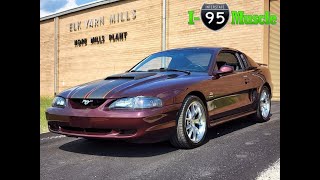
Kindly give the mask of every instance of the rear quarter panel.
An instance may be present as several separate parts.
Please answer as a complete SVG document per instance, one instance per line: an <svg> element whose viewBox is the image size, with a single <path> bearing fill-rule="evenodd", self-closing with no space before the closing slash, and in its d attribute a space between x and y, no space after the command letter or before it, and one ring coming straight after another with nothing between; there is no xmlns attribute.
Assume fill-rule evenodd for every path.
<svg viewBox="0 0 320 180"><path fill-rule="evenodd" d="M265 83L268 83L271 89L270 88L271 92L271 96L272 96L273 88L273 84L272 82L270 70L266 67L264 66L259 66L258 69L260 74L264 76L265 80ZM261 90L262 86L259 88L259 93Z"/></svg>

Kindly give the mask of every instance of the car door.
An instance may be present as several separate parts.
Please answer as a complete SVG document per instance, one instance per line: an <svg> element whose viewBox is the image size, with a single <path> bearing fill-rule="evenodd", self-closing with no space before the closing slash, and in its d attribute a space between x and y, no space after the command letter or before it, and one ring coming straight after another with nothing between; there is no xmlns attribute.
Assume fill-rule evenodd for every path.
<svg viewBox="0 0 320 180"><path fill-rule="evenodd" d="M249 89L251 89L247 86L249 79L245 67L238 56L235 51L229 50L222 50L217 56L214 63L214 72L212 80L210 84L211 93L209 100L207 104L210 118L210 120L218 119L222 117L243 112L243 110L250 103L249 94ZM223 65L228 65L233 67L234 71L231 73L220 75L215 75L215 72Z"/></svg>
<svg viewBox="0 0 320 180"><path fill-rule="evenodd" d="M244 53L240 52L237 52L236 54L237 56L242 62L244 66L245 71L243 76L245 81L246 87L249 93L250 103L253 103L257 97L258 93L257 94L257 90L265 81L264 77L260 75L260 70L251 66L247 59L247 57ZM255 107L254 105L253 108Z"/></svg>

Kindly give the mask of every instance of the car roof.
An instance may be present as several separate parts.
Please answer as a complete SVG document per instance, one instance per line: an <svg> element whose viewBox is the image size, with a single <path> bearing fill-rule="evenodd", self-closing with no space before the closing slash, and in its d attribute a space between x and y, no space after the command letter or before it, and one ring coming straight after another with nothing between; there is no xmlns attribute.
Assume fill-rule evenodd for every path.
<svg viewBox="0 0 320 180"><path fill-rule="evenodd" d="M200 50L198 49L207 50L219 51L222 50L228 50L239 51L237 50L232 48L226 47L204 47L198 46L200 47L191 47L177 48L166 50L161 52L167 52L179 50L198 50L196 49Z"/></svg>

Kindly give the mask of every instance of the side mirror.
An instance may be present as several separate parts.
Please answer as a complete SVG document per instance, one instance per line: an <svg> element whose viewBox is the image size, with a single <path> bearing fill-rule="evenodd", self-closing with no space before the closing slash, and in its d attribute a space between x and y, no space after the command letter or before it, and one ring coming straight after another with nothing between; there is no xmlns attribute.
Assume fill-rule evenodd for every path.
<svg viewBox="0 0 320 180"><path fill-rule="evenodd" d="M230 73L234 71L233 67L228 65L224 65L222 66L221 66L218 72L223 74L224 73Z"/></svg>
<svg viewBox="0 0 320 180"><path fill-rule="evenodd" d="M234 70L232 66L226 65L222 65L224 66L221 66L219 70L214 73L219 76L225 74L232 73Z"/></svg>

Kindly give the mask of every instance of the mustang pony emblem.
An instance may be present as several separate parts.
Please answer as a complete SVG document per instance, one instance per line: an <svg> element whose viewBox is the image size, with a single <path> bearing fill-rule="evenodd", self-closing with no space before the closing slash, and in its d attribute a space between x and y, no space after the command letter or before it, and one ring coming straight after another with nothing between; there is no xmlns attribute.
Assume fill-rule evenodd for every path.
<svg viewBox="0 0 320 180"><path fill-rule="evenodd" d="M85 105L87 105L91 102L93 102L93 100L82 100L82 103Z"/></svg>

